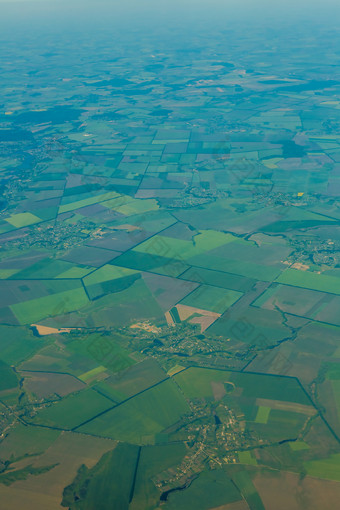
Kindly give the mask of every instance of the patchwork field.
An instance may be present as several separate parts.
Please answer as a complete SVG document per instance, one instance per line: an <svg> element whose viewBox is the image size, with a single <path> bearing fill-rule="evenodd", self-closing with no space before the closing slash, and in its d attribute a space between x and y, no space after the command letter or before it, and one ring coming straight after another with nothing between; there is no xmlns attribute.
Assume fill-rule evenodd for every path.
<svg viewBox="0 0 340 510"><path fill-rule="evenodd" d="M185 413L189 412L189 408L185 400L173 382L169 380L159 384L127 401L87 423L79 428L80 432L91 433L97 435L134 443L152 444L155 440L154 436L179 420Z"/></svg>
<svg viewBox="0 0 340 510"><path fill-rule="evenodd" d="M339 211L340 115L338 67L339 7L323 4L306 10L297 5L228 5L159 5L142 2L116 6L86 3L76 12L71 1L65 17L62 2L32 4L4 2L0 18L1 67L0 142L0 505L1 509L140 510L332 510L338 507L340 480L340 215Z"/></svg>

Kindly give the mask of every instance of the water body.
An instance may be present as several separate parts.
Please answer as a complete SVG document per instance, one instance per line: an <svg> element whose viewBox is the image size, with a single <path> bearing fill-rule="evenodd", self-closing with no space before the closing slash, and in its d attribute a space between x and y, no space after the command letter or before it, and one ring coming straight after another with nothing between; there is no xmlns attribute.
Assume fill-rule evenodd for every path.
<svg viewBox="0 0 340 510"><path fill-rule="evenodd" d="M195 475L195 476L191 478L184 484L175 488L169 490L162 493L160 497L160 501L167 501L170 494L174 492L182 491L188 488L191 484L198 476L199 475Z"/></svg>

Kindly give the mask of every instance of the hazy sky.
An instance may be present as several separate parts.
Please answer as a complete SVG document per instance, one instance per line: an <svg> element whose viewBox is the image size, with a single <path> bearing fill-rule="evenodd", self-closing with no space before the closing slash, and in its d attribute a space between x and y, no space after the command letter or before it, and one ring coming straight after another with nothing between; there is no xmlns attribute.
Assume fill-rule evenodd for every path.
<svg viewBox="0 0 340 510"><path fill-rule="evenodd" d="M79 22L85 19L113 19L117 21L122 16L131 24L137 23L139 19L157 22L157 17L161 17L165 23L170 22L171 18L178 17L189 22L194 22L194 19L216 19L216 23L229 22L235 18L242 22L261 24L273 20L280 24L284 20L289 23L294 21L305 22L309 19L313 19L317 22L330 21L332 25L336 24L340 17L340 0L194 0L0 0L0 23L6 28L5 17L15 24L19 22L23 24L34 22L38 23L43 16L52 21L55 15L55 21L60 20L68 21L73 19Z"/></svg>
<svg viewBox="0 0 340 510"><path fill-rule="evenodd" d="M192 0L112 0L0 0L0 3L6 3L10 4L17 3L48 3L63 4L78 3L82 6L89 5L95 6L102 3L105 3L113 5L138 3L140 6L154 4L161 4L166 5L169 9L177 4L181 5L188 4L194 7L210 7L215 4L219 4L224 7L235 6L241 7L245 5L253 7L255 9L263 8L278 9L282 4L287 7L297 6L309 8L317 8L321 10L326 10L329 6L333 7L339 5L339 0L285 0L283 3L278 0Z"/></svg>
<svg viewBox="0 0 340 510"><path fill-rule="evenodd" d="M9 5L21 3L36 3L68 5L78 3L82 8L90 6L94 8L101 4L107 4L112 6L133 5L137 5L142 8L152 5L164 7L169 10L177 6L189 5L192 8L204 8L211 9L217 6L222 7L225 9L232 8L241 9L246 6L255 10L262 10L279 11L283 9L287 10L293 8L306 9L306 13L311 9L316 9L323 12L331 8L339 7L339 0L285 0L282 2L278 0L0 0L0 3L5 3Z"/></svg>

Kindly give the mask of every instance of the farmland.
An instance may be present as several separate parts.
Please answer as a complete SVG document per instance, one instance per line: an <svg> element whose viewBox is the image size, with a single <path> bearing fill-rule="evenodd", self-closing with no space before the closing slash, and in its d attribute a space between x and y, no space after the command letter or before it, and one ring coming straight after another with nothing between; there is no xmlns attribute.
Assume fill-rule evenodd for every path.
<svg viewBox="0 0 340 510"><path fill-rule="evenodd" d="M340 498L340 214L339 210L340 112L337 46L339 42L337 9L313 22L311 13L298 20L290 13L289 24L258 12L254 18L244 11L238 20L228 6L211 9L203 18L201 7L184 7L180 16L171 11L163 20L159 6L151 9L142 2L125 16L125 4L103 16L84 5L62 30L57 7L39 6L39 17L22 3L22 21L13 24L14 12L1 16L0 201L0 506L5 509L138 510L321 510L334 510Z"/></svg>
<svg viewBox="0 0 340 510"><path fill-rule="evenodd" d="M187 405L184 399L171 380L162 383L138 395L117 407L88 423L80 427L79 431L93 433L93 434L134 443L147 443L155 441L154 435L162 431L180 419L183 414L189 410Z"/></svg>

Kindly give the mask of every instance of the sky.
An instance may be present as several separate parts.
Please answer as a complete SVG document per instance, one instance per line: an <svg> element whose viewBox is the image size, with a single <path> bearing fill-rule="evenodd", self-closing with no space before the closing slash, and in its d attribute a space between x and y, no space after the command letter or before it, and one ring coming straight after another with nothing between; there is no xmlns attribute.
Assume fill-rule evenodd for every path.
<svg viewBox="0 0 340 510"><path fill-rule="evenodd" d="M285 0L283 3L278 0L191 0L125 0L125 3L120 0L0 0L0 3L5 3L11 5L15 3L26 3L65 4L76 3L81 6L90 5L95 6L101 4L133 4L145 5L152 4L156 5L163 4L170 8L173 6L185 4L195 7L210 7L213 5L222 5L227 8L235 6L241 8L245 6L256 9L264 9L279 10L280 6L290 8L298 6L302 8L316 8L319 10L324 10L339 5L339 0Z"/></svg>
<svg viewBox="0 0 340 510"><path fill-rule="evenodd" d="M206 20L220 25L224 23L229 24L233 19L246 23L271 26L272 20L275 25L284 25L284 23L313 21L318 23L329 22L334 26L340 21L340 0L182 0L0 0L0 27L9 30L14 26L18 31L31 24L41 27L53 25L56 27L64 25L72 29L72 22L78 25L91 25L94 30L97 23L124 21L124 24L131 25L144 23L157 25L158 21L169 24L177 19L181 22L186 21L192 25L195 21L202 22Z"/></svg>

